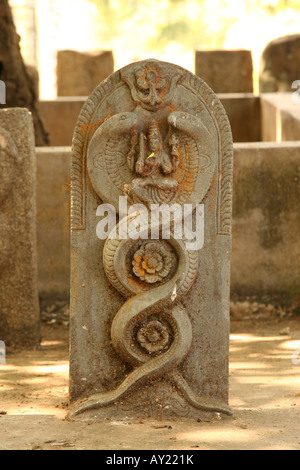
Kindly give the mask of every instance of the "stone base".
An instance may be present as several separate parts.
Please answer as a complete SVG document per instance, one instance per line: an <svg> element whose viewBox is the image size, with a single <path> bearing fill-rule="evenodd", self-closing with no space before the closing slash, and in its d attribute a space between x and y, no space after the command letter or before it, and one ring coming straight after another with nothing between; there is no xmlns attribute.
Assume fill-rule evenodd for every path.
<svg viewBox="0 0 300 470"><path fill-rule="evenodd" d="M216 416L233 416L233 412L227 404L223 401L210 398L199 398L202 404L204 409L199 409L193 406L187 401L178 387L163 378L164 382L152 379L141 385L136 385L119 399L109 405L98 408L87 410L79 414L76 414L79 409L84 404L88 405L96 395L92 395L89 400L85 400L79 401L73 404L69 413L68 418L72 420L87 421L100 421L106 419L153 419L157 420L196 419L202 420Z"/></svg>

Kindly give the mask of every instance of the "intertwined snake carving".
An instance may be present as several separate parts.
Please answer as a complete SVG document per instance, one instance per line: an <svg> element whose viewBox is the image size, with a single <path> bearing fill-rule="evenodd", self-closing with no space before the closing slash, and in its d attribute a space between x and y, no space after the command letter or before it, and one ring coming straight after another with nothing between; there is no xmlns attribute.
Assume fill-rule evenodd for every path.
<svg viewBox="0 0 300 470"><path fill-rule="evenodd" d="M132 365L133 369L115 390L96 394L76 406L73 415L77 415L88 410L100 408L112 404L132 388L147 378L158 377L163 374L165 378L175 385L191 405L198 410L218 412L231 415L230 408L214 399L199 397L190 387L179 370L179 365L184 359L192 344L192 325L186 310L180 302L192 286L196 278L198 270L198 251L187 251L184 241L171 238L168 242L160 240L147 241L124 239L119 236L140 213L134 213L121 221L111 233L105 244L103 259L106 275L113 286L127 299L114 318L111 327L111 338L113 346L121 358ZM165 273L165 282L151 284L151 279L146 283L132 273L130 263L142 266L144 272L154 273L156 266L157 272ZM167 270L158 262L164 260L166 264L174 254L178 263L173 271ZM142 340L146 341L145 335L151 344L155 346L151 355ZM148 223L143 229L148 231ZM160 346L160 339L164 340ZM136 337L141 338L139 343Z"/></svg>
<svg viewBox="0 0 300 470"><path fill-rule="evenodd" d="M199 251L190 251L185 239L178 240L171 228L171 239L162 236L162 221L157 228L158 237L130 237L125 230L131 222L135 223L141 214L137 212L127 216L119 222L106 241L103 251L103 265L109 283L124 299L124 303L114 315L110 328L111 346L103 345L115 350L108 352L128 365L129 373L120 380L115 388L94 394L87 399L75 404L69 416L122 403L126 393L130 407L137 408L130 400L143 384L146 394L155 380L162 383L152 388L162 399L156 410L168 399L168 392L183 397L191 414L195 409L233 415L230 409L222 401L200 396L193 390L200 373L191 374L191 360L199 340L197 306L191 305L190 312L186 298L197 277L205 278L200 272L202 259L204 266L211 249L218 245L215 235L231 235L232 173L232 138L229 123L221 103L201 79L171 64L150 60L128 66L112 75L96 89L86 103L80 115L73 141L72 176L72 224L75 252L83 253L82 246L93 230L94 216L88 212L101 203L108 204L118 213L120 196L127 197L128 207L134 204L143 204L149 216L152 205L177 205L184 211L187 205L191 205L192 221L197 220L196 205L203 203L208 212L206 235L212 237L202 258ZM89 306L85 299L78 306L78 318L82 319L89 315ZM81 393L88 392L94 387L91 379L80 391L77 383L74 389L74 399ZM73 370L85 374L84 363L77 368L78 351L73 353ZM91 291L100 304L104 303L95 281ZM102 253L102 241L88 238L95 249ZM79 282L74 287L74 300L81 293ZM98 324L107 314L106 307L97 317ZM142 230L149 231L149 223L147 219ZM87 258L80 266L86 267L91 258ZM95 372L95 362L86 369ZM97 334L94 347L98 347L100 338ZM208 306L206 300L199 319ZM219 318L221 308L217 308L215 318ZM154 400L149 397L152 413ZM199 290L200 278L194 292ZM221 370L221 364L216 366L216 370Z"/></svg>

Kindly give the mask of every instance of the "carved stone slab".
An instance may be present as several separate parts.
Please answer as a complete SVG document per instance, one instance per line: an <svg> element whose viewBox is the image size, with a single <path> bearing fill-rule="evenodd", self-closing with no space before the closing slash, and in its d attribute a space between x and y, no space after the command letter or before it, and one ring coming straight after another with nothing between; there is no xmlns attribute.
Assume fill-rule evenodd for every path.
<svg viewBox="0 0 300 470"><path fill-rule="evenodd" d="M72 184L71 332L70 396L74 406L70 416L109 417L123 416L164 418L214 412L232 414L228 404L229 296L233 157L231 131L226 114L218 98L200 78L178 66L154 60L146 60L125 67L100 84L86 102L79 117L73 139ZM204 242L196 248L186 242L190 239L185 229L178 236L178 213L191 218L191 228L197 226L199 209L204 217ZM99 236L99 221L105 209L119 215L109 227L107 237ZM165 236L166 215L169 210L174 212L169 236ZM163 217L152 220L153 208L164 208ZM130 236L129 226L139 227L137 237Z"/></svg>
<svg viewBox="0 0 300 470"><path fill-rule="evenodd" d="M36 181L35 174L36 170L34 134L31 114L26 109L13 108L0 111L0 339L8 345L14 345L31 348L38 346L40 341L40 327L37 276L36 217L35 189Z"/></svg>

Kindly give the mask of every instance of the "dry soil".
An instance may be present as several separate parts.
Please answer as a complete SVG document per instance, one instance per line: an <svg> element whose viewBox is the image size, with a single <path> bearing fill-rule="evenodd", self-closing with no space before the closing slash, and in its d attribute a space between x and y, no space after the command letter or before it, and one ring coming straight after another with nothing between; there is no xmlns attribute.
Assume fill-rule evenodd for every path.
<svg viewBox="0 0 300 470"><path fill-rule="evenodd" d="M99 422L90 424L85 422L71 422L65 419L68 411L68 321L58 322L51 320L42 324L43 340L39 351L8 351L7 365L0 365L0 450L9 450L167 450L300 450L300 361L295 361L295 352L299 350L300 360L300 326L299 317L277 318L252 318L240 319L234 316L231 329L230 366L230 403L236 417L223 419L216 415L206 421L186 420L171 422L120 420Z"/></svg>

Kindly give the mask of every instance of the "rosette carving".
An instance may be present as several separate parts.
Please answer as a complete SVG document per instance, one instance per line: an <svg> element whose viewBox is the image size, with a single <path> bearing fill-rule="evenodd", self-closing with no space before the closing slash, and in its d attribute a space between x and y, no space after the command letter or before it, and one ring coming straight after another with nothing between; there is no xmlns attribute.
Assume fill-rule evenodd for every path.
<svg viewBox="0 0 300 470"><path fill-rule="evenodd" d="M137 334L137 340L141 347L145 349L148 353L153 354L151 353L156 353L165 349L169 341L170 337L167 326L159 321L152 320L139 330Z"/></svg>
<svg viewBox="0 0 300 470"><path fill-rule="evenodd" d="M143 281L152 284L164 280L170 272L172 265L172 257L170 252L161 242L146 242L135 252L133 261L132 262L134 274Z"/></svg>

